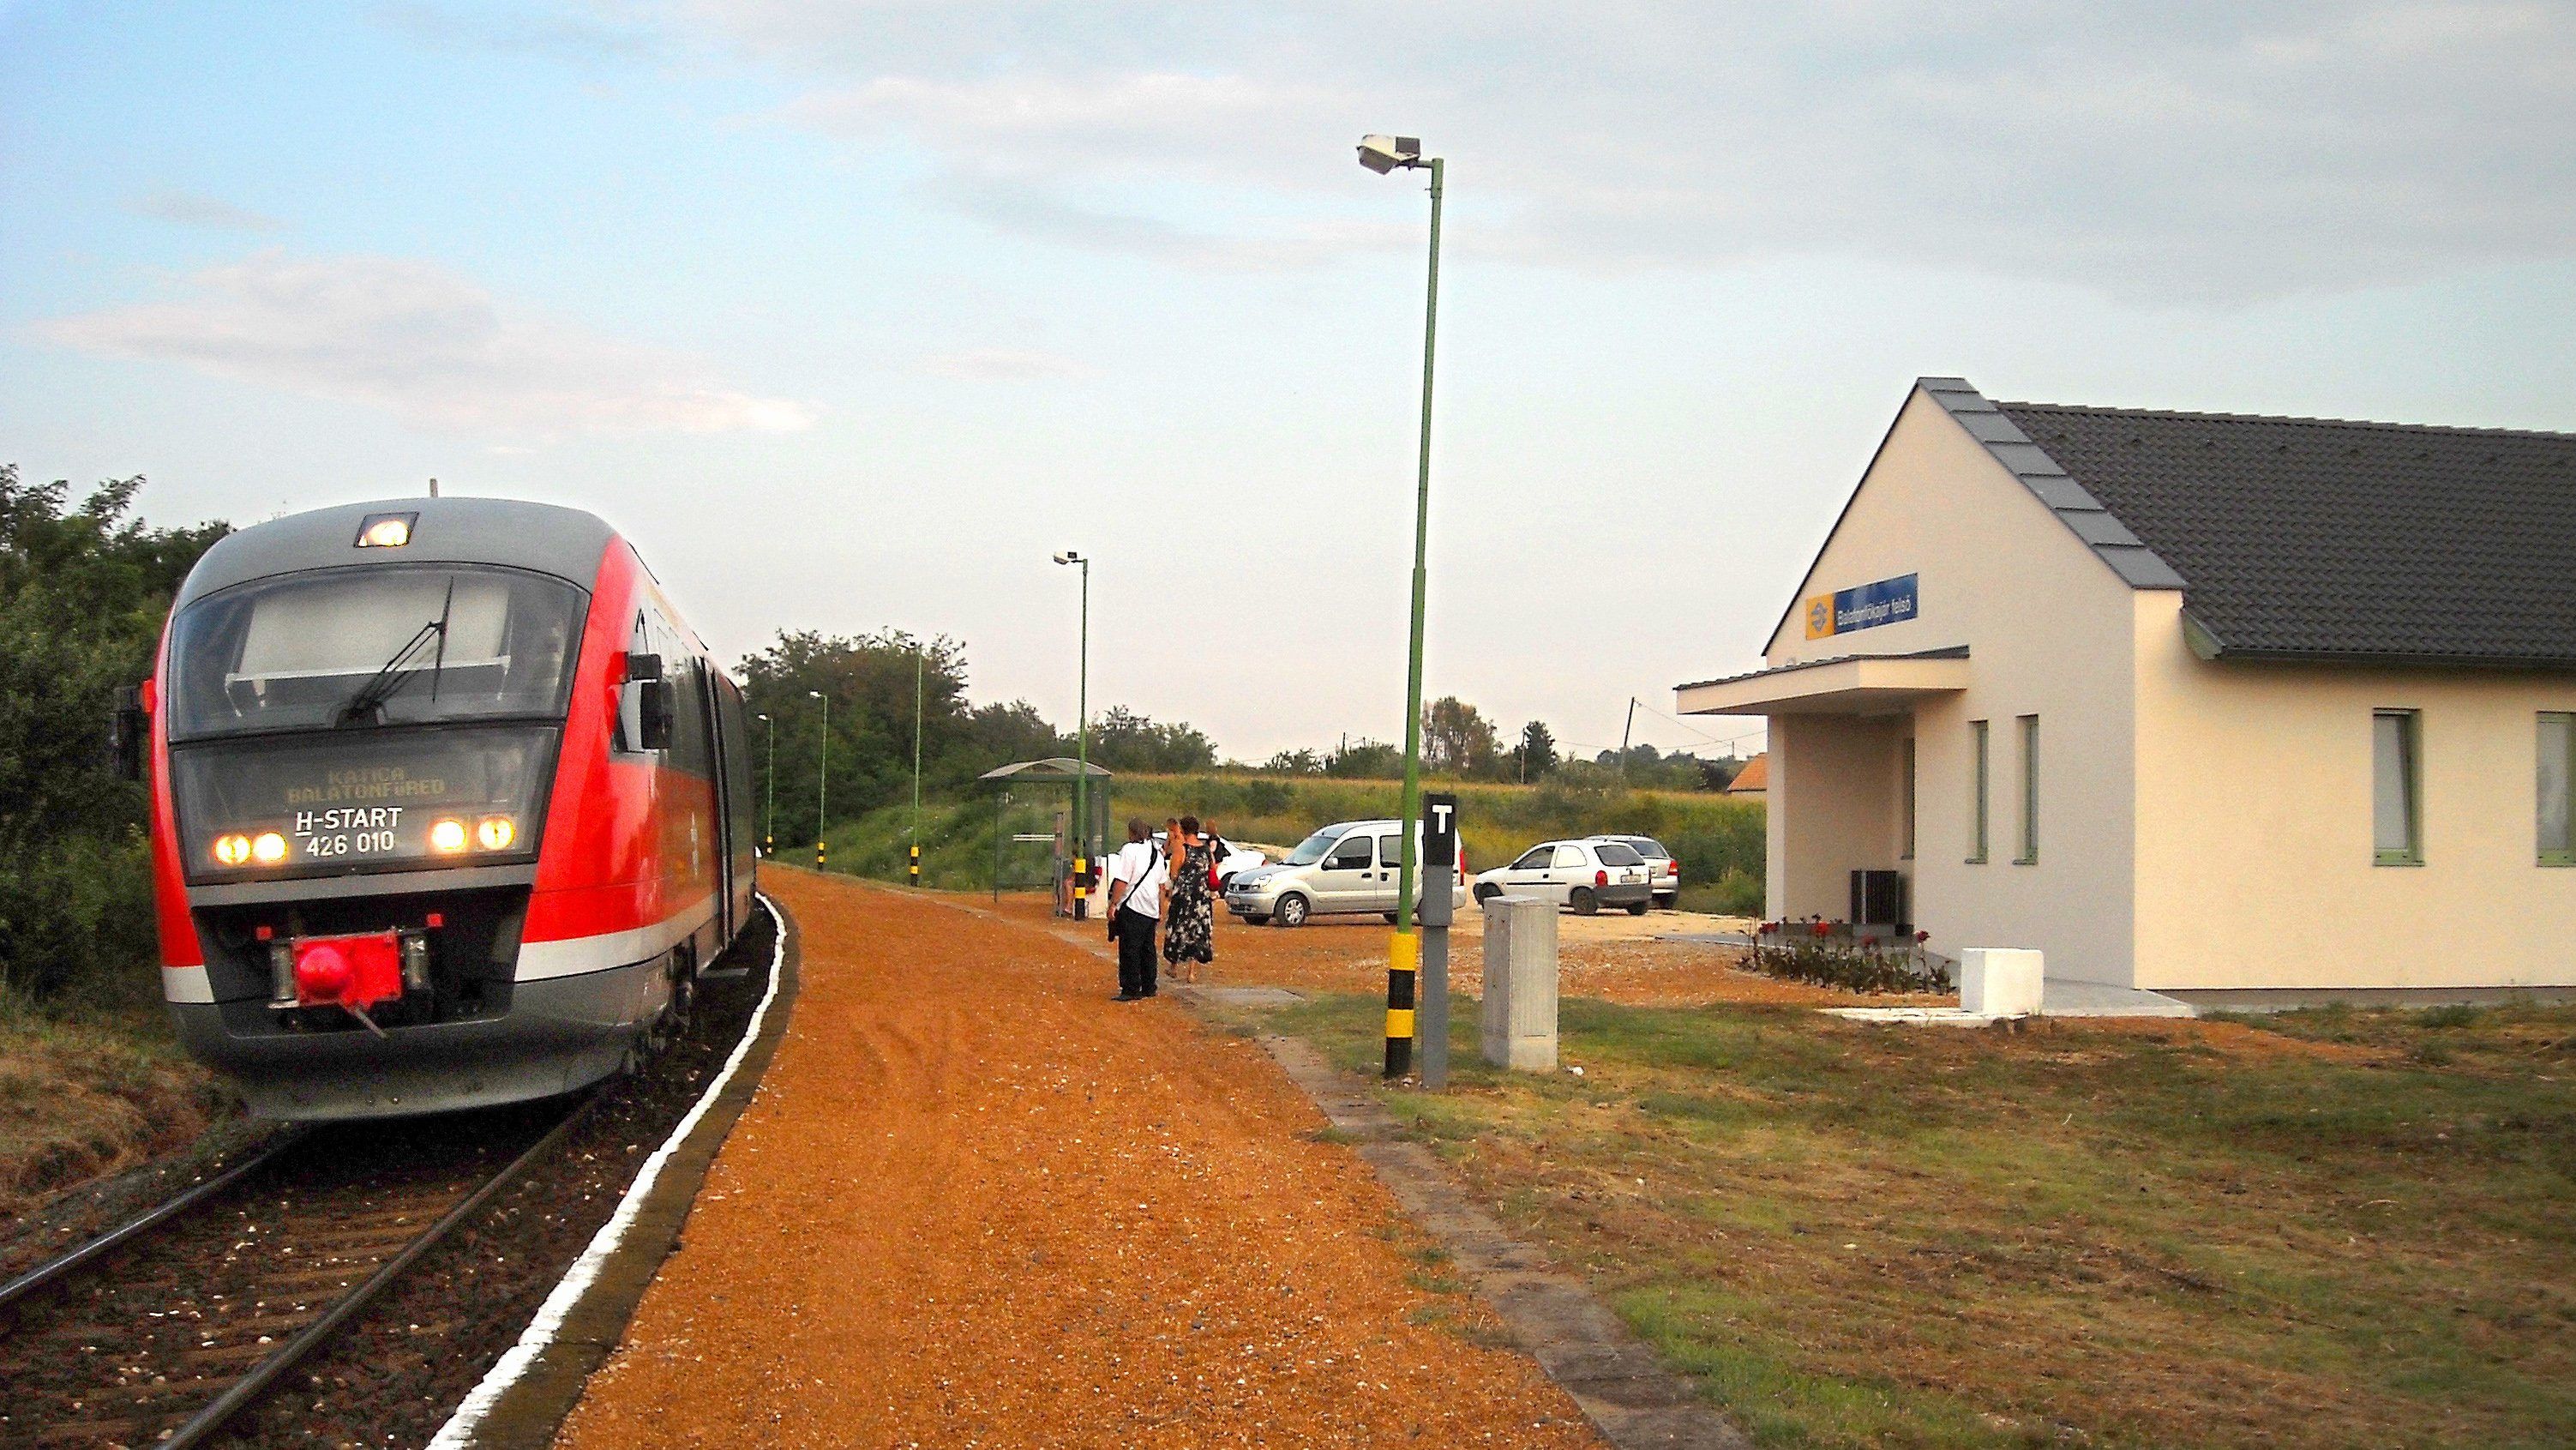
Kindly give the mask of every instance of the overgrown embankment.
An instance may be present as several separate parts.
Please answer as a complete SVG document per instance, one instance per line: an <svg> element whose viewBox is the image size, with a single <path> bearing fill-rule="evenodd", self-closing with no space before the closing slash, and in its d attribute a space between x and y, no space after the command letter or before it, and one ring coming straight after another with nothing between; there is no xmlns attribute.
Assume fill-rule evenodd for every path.
<svg viewBox="0 0 2576 1450"><path fill-rule="evenodd" d="M1614 831L1654 835L1677 854L1687 883L1684 906L1731 913L1758 913L1762 908L1765 824L1762 805L1716 795L1578 787L1555 783L1530 786L1441 782L1434 787L1460 795L1463 832L1471 872L1502 864L1536 840ZM1316 828L1334 821L1394 816L1400 807L1401 782L1288 777L1245 772L1119 777L1109 786L1112 822L1139 815L1157 826L1168 817L1191 813L1212 821L1228 839L1290 846ZM1000 811L992 791L925 801L920 822L925 884L950 889L983 889L993 885L998 856L1004 886L1037 886L1044 847L1007 838L1051 830L1057 814L1070 812L1067 788L1022 786ZM836 825L829 838L832 867L888 881L903 878L913 813L906 803ZM798 847L781 844L790 859L799 859Z"/></svg>

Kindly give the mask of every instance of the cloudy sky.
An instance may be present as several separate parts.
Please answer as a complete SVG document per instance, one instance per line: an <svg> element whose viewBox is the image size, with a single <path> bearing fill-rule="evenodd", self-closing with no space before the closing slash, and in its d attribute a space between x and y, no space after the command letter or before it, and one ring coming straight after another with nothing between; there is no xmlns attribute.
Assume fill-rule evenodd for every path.
<svg viewBox="0 0 2576 1450"><path fill-rule="evenodd" d="M1094 698L1200 723L1236 756L1400 729L1425 203L1418 176L1373 176L1351 158L1361 131L1418 133L1449 160L1428 683L1590 747L1615 741L1630 695L1669 711L1673 683L1746 667L1914 376L1956 372L2007 398L2576 430L2576 6L2196 3L1381 4L704 0L189 5L0 1L0 457L48 479L149 474L152 518L253 520L325 502L444 488L576 503L625 528L722 652L737 657L782 628L948 632L968 643L976 692L1073 714L1073 582L1051 551L1094 554ZM1746 727L1639 714L1641 738L1676 748Z"/></svg>

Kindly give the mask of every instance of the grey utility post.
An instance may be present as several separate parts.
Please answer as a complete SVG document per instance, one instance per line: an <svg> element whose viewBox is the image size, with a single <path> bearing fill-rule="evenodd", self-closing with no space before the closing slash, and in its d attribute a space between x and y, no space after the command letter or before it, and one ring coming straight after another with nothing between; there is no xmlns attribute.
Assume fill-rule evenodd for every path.
<svg viewBox="0 0 2576 1450"><path fill-rule="evenodd" d="M1449 1012L1448 974L1449 936L1453 913L1454 868L1457 854L1457 796L1447 793L1434 793L1423 796L1424 856L1423 891L1418 920L1423 929L1420 986L1420 1008L1416 1037L1420 1055L1421 1083L1426 1090L1438 1090L1445 1087Z"/></svg>
<svg viewBox="0 0 2576 1450"><path fill-rule="evenodd" d="M1519 1071L1553 1072L1557 1065L1558 967L1558 908L1552 900L1507 894L1490 897L1484 904L1484 992L1481 1017L1481 1050L1486 1062Z"/></svg>

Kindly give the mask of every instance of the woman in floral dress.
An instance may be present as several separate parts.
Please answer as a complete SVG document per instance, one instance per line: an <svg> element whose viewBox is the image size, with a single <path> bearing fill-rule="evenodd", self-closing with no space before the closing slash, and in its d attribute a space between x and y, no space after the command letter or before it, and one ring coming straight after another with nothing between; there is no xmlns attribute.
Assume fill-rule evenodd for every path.
<svg viewBox="0 0 2576 1450"><path fill-rule="evenodd" d="M1197 817L1180 818L1169 853L1171 868L1165 893L1166 923L1164 954L1171 976L1180 983L1196 982L1198 965L1213 962L1213 896L1209 884L1212 868L1209 843L1201 834Z"/></svg>

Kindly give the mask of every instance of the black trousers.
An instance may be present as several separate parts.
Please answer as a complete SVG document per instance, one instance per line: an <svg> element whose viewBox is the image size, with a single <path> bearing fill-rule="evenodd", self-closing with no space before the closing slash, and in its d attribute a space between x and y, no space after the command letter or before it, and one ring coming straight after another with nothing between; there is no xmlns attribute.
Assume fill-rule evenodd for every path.
<svg viewBox="0 0 2576 1450"><path fill-rule="evenodd" d="M1117 913L1119 978L1121 994L1144 996L1156 995L1158 966L1155 937L1159 923L1157 918L1122 906Z"/></svg>

